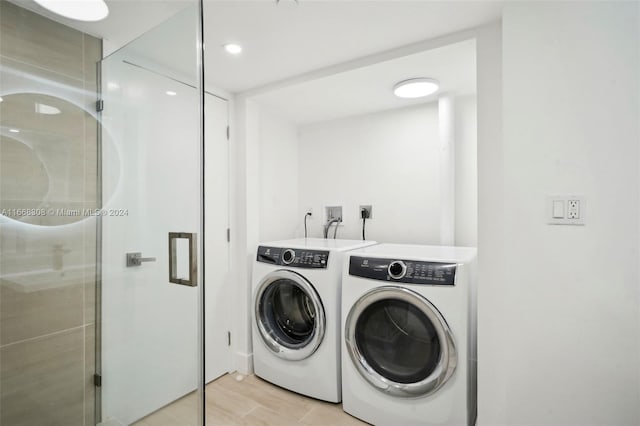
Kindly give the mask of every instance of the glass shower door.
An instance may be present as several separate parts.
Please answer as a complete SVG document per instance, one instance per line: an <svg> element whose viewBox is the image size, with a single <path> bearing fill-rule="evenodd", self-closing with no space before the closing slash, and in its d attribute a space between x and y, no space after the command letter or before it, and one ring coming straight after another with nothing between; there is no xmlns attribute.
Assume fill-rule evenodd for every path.
<svg viewBox="0 0 640 426"><path fill-rule="evenodd" d="M199 425L202 421L202 296L203 262L201 258L203 238L202 207L202 121L203 101L201 85L199 18L199 6L195 3L102 61L101 167L102 208L95 214L100 218L101 234L100 332L99 369L101 384L98 394L100 412L99 419L117 424L160 424Z"/></svg>

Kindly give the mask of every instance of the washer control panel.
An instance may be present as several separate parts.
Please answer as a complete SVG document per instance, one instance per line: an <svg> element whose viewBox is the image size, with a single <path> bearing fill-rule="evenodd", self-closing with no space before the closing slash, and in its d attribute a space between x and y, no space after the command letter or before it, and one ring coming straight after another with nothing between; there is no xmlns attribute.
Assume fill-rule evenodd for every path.
<svg viewBox="0 0 640 426"><path fill-rule="evenodd" d="M436 285L455 285L456 263L445 263L421 261L397 259L369 258L365 257L351 256L349 264L349 274L354 276L377 280L411 284Z"/></svg>
<svg viewBox="0 0 640 426"><path fill-rule="evenodd" d="M257 261L270 264L282 266L313 269L322 269L327 267L329 256L329 251L287 248L263 246L259 246L257 252Z"/></svg>

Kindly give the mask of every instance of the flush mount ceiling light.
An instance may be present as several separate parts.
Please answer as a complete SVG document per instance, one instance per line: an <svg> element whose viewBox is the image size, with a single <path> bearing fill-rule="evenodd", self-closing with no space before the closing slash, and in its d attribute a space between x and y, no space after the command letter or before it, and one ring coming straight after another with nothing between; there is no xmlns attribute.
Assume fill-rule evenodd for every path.
<svg viewBox="0 0 640 426"><path fill-rule="evenodd" d="M436 80L427 78L414 78L399 82L394 87L393 91L396 96L402 98L416 98L428 96L434 93L439 89L439 85Z"/></svg>
<svg viewBox="0 0 640 426"><path fill-rule="evenodd" d="M9 128L9 132L14 133L20 133L20 130L18 129L12 129L14 128L10 129Z"/></svg>
<svg viewBox="0 0 640 426"><path fill-rule="evenodd" d="M60 109L57 108L46 104L39 103L35 103L35 112L40 114L49 115L56 115L61 113Z"/></svg>
<svg viewBox="0 0 640 426"><path fill-rule="evenodd" d="M104 0L34 0L36 3L52 12L64 17L76 20L92 22L99 21L107 17L109 13L109 9Z"/></svg>
<svg viewBox="0 0 640 426"><path fill-rule="evenodd" d="M241 53L243 48L239 45L234 43L228 43L223 46L226 51L231 54L236 55Z"/></svg>
<svg viewBox="0 0 640 426"><path fill-rule="evenodd" d="M169 96L176 96L177 94L177 92L171 91L166 91L165 93Z"/></svg>

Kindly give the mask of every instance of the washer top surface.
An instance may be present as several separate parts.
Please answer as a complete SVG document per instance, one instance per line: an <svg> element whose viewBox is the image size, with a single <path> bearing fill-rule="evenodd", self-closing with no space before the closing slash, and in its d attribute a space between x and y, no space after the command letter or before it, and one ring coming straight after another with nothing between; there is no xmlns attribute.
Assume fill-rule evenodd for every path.
<svg viewBox="0 0 640 426"><path fill-rule="evenodd" d="M376 244L376 241L362 240L330 239L315 238L302 238L298 239L294 239L259 243L263 246L306 249L319 250L324 250L347 251L362 248Z"/></svg>
<svg viewBox="0 0 640 426"><path fill-rule="evenodd" d="M396 244L379 244L362 248L351 253L349 255L366 257L368 256L373 257L394 258L448 262L468 262L474 259L478 249L471 247L434 246L424 245Z"/></svg>

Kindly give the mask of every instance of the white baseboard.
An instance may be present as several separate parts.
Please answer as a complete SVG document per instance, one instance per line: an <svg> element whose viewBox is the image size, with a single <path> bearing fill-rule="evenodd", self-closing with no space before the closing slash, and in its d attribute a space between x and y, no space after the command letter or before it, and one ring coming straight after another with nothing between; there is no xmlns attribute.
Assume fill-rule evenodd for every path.
<svg viewBox="0 0 640 426"><path fill-rule="evenodd" d="M248 353L250 354L239 352L235 352L234 355L234 366L236 371L241 374L248 375L253 373L253 353Z"/></svg>

